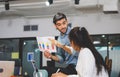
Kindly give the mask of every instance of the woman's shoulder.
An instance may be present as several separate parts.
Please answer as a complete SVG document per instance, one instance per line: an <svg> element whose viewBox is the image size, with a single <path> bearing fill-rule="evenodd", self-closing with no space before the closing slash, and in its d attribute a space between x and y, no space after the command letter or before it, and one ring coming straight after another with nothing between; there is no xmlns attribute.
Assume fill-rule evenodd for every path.
<svg viewBox="0 0 120 77"><path fill-rule="evenodd" d="M90 53L92 51L88 48L81 48L80 52L83 53Z"/></svg>
<svg viewBox="0 0 120 77"><path fill-rule="evenodd" d="M90 59L90 55L93 59L94 58L92 53L90 49L88 48L83 48L80 52L81 56L83 57L87 57L88 59L88 55Z"/></svg>

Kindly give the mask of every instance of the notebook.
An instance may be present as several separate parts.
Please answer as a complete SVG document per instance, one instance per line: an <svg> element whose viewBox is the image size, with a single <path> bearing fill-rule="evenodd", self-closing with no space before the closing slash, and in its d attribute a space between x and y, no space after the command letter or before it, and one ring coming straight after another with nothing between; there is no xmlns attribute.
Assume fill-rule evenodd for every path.
<svg viewBox="0 0 120 77"><path fill-rule="evenodd" d="M14 70L15 62L13 61L0 61L0 69L2 69L2 71L0 73L0 77L9 77L14 74Z"/></svg>

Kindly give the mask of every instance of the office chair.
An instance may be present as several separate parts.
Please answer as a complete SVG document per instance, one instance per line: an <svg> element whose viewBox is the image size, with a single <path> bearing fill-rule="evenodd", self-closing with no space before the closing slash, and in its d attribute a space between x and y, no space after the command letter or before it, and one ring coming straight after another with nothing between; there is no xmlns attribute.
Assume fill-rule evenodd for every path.
<svg viewBox="0 0 120 77"><path fill-rule="evenodd" d="M112 59L109 59L107 55L105 58L105 62L109 76L110 77L111 76L112 66Z"/></svg>
<svg viewBox="0 0 120 77"><path fill-rule="evenodd" d="M33 77L48 77L48 72L47 71L42 69L43 70L38 69L35 65L35 61L31 61L33 68L34 68Z"/></svg>

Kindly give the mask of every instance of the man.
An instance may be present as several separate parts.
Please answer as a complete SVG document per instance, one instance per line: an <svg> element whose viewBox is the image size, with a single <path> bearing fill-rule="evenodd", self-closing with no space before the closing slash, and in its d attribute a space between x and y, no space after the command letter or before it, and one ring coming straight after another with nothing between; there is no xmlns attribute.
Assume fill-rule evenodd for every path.
<svg viewBox="0 0 120 77"><path fill-rule="evenodd" d="M68 65L67 66L63 68L60 68L60 72L62 72L69 75L70 74L75 74L77 73L75 69L76 63L77 63L78 53L74 51L72 51L72 48L67 49L66 46L70 46L70 42L68 38L68 35L71 29L71 27L70 27L66 17L67 16L62 13L58 13L54 16L53 21L54 24L56 29L60 32L60 36L58 37L58 41L51 39L49 40L58 47L57 50L56 54L54 55L53 56L50 52L49 54L49 51L45 51L44 54L45 57L56 61L60 63L64 63ZM48 71L49 77L51 76L51 74L56 72L58 68L47 67L46 70ZM75 52L75 53L71 55L71 51L74 52Z"/></svg>

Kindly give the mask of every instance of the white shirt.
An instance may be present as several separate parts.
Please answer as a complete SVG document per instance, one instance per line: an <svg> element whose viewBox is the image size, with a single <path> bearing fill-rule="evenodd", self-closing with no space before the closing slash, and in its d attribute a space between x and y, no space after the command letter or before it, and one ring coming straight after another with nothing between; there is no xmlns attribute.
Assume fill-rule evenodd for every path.
<svg viewBox="0 0 120 77"><path fill-rule="evenodd" d="M79 54L78 61L76 67L77 73L79 74L75 75L68 75L68 77L108 77L108 75L107 71L105 71L104 67L102 67L102 71L98 74L100 75L97 75L97 70L95 62L95 59L91 51L89 50L91 49L86 48L82 48L84 49L81 49Z"/></svg>

